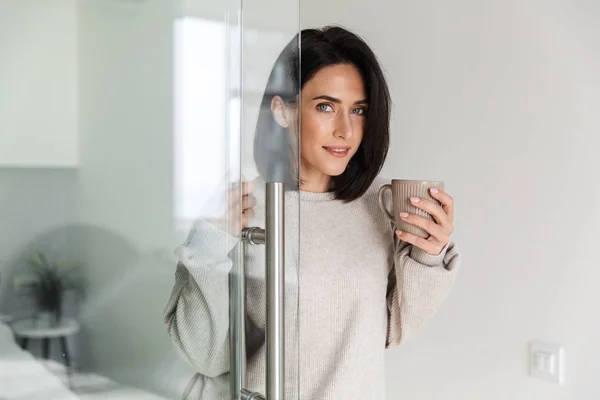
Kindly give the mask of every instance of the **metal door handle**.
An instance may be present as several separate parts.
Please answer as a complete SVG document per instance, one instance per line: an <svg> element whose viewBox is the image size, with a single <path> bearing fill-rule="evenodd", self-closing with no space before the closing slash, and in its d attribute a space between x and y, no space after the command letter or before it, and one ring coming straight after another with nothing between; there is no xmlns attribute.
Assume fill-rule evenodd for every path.
<svg viewBox="0 0 600 400"><path fill-rule="evenodd" d="M245 275L244 254L247 244L266 244L266 309L267 313L266 326L266 400L284 400L285 392L285 229L285 186L283 182L266 182L266 230L255 227L245 228L242 232L242 259L237 268L233 268L230 280L230 384L233 400L265 400L264 395L246 390L245 322Z"/></svg>

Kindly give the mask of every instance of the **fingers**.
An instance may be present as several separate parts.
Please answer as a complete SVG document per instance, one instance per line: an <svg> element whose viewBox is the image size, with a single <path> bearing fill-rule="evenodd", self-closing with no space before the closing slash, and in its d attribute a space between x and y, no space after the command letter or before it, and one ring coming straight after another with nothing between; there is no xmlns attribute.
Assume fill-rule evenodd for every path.
<svg viewBox="0 0 600 400"><path fill-rule="evenodd" d="M256 197L251 194L247 194L242 197L242 205L241 209L242 213L242 229L248 227L250 223L253 219L255 215L254 207L256 206L257 202Z"/></svg>
<svg viewBox="0 0 600 400"><path fill-rule="evenodd" d="M429 233L430 237L431 238L427 240L433 240L444 244L448 242L449 240L450 233L446 232L442 227L435 222L431 220L418 215L405 213L401 213L400 216L402 220L412 225L414 225L424 230Z"/></svg>
<svg viewBox="0 0 600 400"><path fill-rule="evenodd" d="M239 234L239 230L248 227L255 215L255 211L253 209L257 204L257 199L252 193L254 189L254 186L252 182L244 181L239 184L237 183L231 183L229 189L227 200L229 212L228 220L233 221L240 221L240 213L241 215L241 228L237 228L233 227L231 230ZM235 223L239 226L239 222Z"/></svg>
<svg viewBox="0 0 600 400"><path fill-rule="evenodd" d="M257 201L256 197L251 194L249 194L242 197L242 212L247 211L245 210L251 209L255 207L257 203Z"/></svg>
<svg viewBox="0 0 600 400"><path fill-rule="evenodd" d="M243 182L240 186L236 187L232 187L229 192L228 200L230 205L234 205L238 203L241 196L242 198L251 193L254 189L253 182Z"/></svg>
<svg viewBox="0 0 600 400"><path fill-rule="evenodd" d="M437 204L427 199L423 199L415 197L412 197L410 200L413 205L418 208L430 214L446 233L451 234L453 233L454 228L448 216L443 208Z"/></svg>
<svg viewBox="0 0 600 400"><path fill-rule="evenodd" d="M410 200L413 205L418 208L428 213L433 217L436 222L444 227L450 225L449 219L446 213L441 206L427 199L423 199L416 197L411 197Z"/></svg>
<svg viewBox="0 0 600 400"><path fill-rule="evenodd" d="M250 223L253 219L255 215L255 211L251 208L250 209L246 209L242 214L242 229L248 227Z"/></svg>
<svg viewBox="0 0 600 400"><path fill-rule="evenodd" d="M244 196L250 193L254 190L254 186L252 182L243 182L241 188L242 196Z"/></svg>
<svg viewBox="0 0 600 400"><path fill-rule="evenodd" d="M431 188L430 191L431 196L442 204L442 207L448 217L450 222L454 222L454 199L449 195L441 189Z"/></svg>
<svg viewBox="0 0 600 400"><path fill-rule="evenodd" d="M411 244L415 246L420 248L427 253L433 255L439 255L444 248L445 244L440 242L428 239L423 238L410 233L397 230L396 235L403 241Z"/></svg>
<svg viewBox="0 0 600 400"><path fill-rule="evenodd" d="M441 203L441 206L435 202L427 199L412 197L410 200L413 205L431 215L433 219L426 218L419 215L405 213L401 213L400 217L406 222L425 230L430 236L426 239L407 232L396 231L397 236L404 241L420 248L426 252L433 255L438 255L450 240L450 236L454 230L454 199L442 190L433 188L430 191L432 197Z"/></svg>
<svg viewBox="0 0 600 400"><path fill-rule="evenodd" d="M242 182L241 189L241 200L242 204L241 208L242 212L242 229L248 227L255 215L255 211L252 209L256 206L257 202L256 197L251 194L254 188L252 182ZM240 198L237 195L236 200Z"/></svg>

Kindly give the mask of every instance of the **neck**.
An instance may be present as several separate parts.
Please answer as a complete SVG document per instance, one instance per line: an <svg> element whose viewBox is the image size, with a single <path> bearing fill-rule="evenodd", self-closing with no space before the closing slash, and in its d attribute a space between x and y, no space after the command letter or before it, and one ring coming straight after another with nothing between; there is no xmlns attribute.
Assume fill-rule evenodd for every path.
<svg viewBox="0 0 600 400"><path fill-rule="evenodd" d="M321 177L309 177L307 178L301 177L300 189L307 192L322 193L329 191L329 183L330 177L324 175Z"/></svg>

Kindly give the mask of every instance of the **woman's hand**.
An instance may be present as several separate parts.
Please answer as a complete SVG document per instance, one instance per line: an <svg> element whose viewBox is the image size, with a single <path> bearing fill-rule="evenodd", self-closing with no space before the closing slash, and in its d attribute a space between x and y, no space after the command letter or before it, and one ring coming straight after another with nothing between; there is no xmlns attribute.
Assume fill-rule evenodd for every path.
<svg viewBox="0 0 600 400"><path fill-rule="evenodd" d="M426 239L417 236L406 232L396 231L397 236L403 241L411 244L423 250L427 253L433 255L438 255L448 243L454 230L454 202L453 198L443 191L438 189L432 188L430 191L431 196L442 204L441 206L429 200L420 198L411 198L411 203L416 207L432 215L433 221L414 214L402 213L401 217L404 221L421 228L428 232L430 236Z"/></svg>
<svg viewBox="0 0 600 400"><path fill-rule="evenodd" d="M254 208L257 203L257 199L252 193L254 188L252 182L245 181L238 185L231 184L228 189L227 198L228 202L226 203L227 207L223 216L218 218L209 220L210 223L234 236L239 236L241 231L251 222L255 215Z"/></svg>
<svg viewBox="0 0 600 400"><path fill-rule="evenodd" d="M242 182L241 188L237 189L233 189L230 193L229 216L230 221L241 222L241 228L238 224L234 223L230 230L233 235L239 235L240 231L249 226L250 221L254 218L255 213L253 208L256 206L257 202L256 198L251 194L254 188L252 182ZM239 215L241 211L241 221Z"/></svg>

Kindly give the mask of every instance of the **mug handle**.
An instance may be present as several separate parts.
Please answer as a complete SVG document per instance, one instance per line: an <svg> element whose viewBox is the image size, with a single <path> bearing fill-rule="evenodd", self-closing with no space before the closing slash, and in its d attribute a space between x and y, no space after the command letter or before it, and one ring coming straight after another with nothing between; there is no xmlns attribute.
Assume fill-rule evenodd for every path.
<svg viewBox="0 0 600 400"><path fill-rule="evenodd" d="M378 196L378 200L380 209L383 211L390 220L391 221L395 223L395 218L392 213L388 210L384 204L384 202L383 197L386 190L392 190L392 188L391 184L385 184L379 189Z"/></svg>

